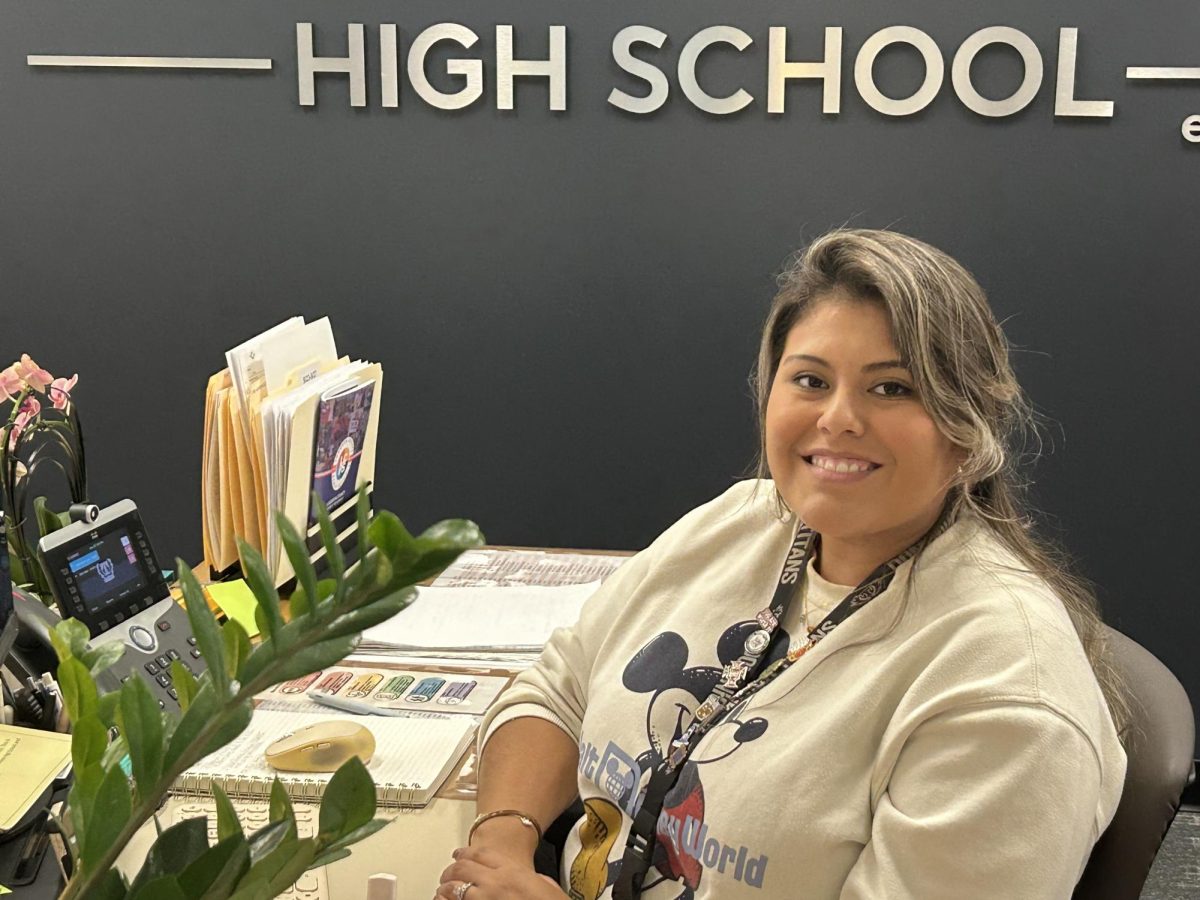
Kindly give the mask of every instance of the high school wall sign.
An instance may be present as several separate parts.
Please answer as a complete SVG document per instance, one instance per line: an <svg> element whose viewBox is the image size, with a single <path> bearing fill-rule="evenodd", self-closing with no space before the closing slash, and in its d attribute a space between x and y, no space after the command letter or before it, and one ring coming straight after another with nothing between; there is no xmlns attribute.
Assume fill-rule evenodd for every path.
<svg viewBox="0 0 1200 900"><path fill-rule="evenodd" d="M610 38L612 60L628 77L625 84L613 85L607 96L571 97L571 103L606 103L631 115L650 117L670 102L684 102L712 116L734 116L765 96L765 114L771 116L815 114L815 103L805 107L794 97L789 105L789 86L807 83L821 85L820 113L834 117L841 114L850 81L858 101L888 117L906 117L923 110L948 88L963 106L982 117L1005 119L1027 108L1043 90L1053 90L1055 117L1112 119L1120 99L1087 96L1077 83L1078 59L1084 45L1078 28L1062 26L1056 35L1038 35L1055 50L1045 54L1032 36L1012 26L989 26L977 30L956 47L944 47L917 26L897 25L879 29L857 47L846 47L841 26L823 28L823 54L809 59L790 48L789 27L769 27L764 34L751 34L731 24L705 27L686 37L677 53L664 50L670 35L652 26L638 24L623 28ZM478 32L458 23L440 23L410 34L393 24L348 24L344 33L315 34L311 22L295 23L295 100L302 106L316 105L316 78L345 78L349 105L400 109L402 74L419 101L437 109L461 110L483 101L502 111L515 109L517 80L539 80L547 84L547 109L564 112L568 105L568 26L548 25L544 33L517 35L512 25L495 25L492 59L470 52L481 41ZM66 68L80 72L101 68L174 69L273 74L273 58L65 55L29 54L28 66ZM972 79L972 65L980 52L996 44L1011 48L1021 57L1021 80L1005 98L987 98L978 91ZM702 84L696 72L702 57L720 46L762 60L762 74L755 84ZM919 55L925 72L916 91L901 97L876 81L875 63L883 51L899 45ZM1146 65L1139 59L1121 64L1126 82L1200 80L1200 67ZM445 60L442 89L429 80L430 53L441 44L464 52ZM1200 114L1190 114L1178 126L1182 139L1200 145ZM518 36L523 47L540 44L544 51L517 53ZM493 72L491 87L485 85L485 68ZM447 77L455 89L444 90Z"/></svg>

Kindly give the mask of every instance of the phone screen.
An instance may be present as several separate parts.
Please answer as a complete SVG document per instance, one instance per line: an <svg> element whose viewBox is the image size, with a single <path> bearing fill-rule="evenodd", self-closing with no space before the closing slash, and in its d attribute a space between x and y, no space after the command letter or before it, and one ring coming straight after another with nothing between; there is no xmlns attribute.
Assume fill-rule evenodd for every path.
<svg viewBox="0 0 1200 900"><path fill-rule="evenodd" d="M74 582L73 591L77 590L87 613L97 618L112 609L122 609L131 596L143 590L147 583L145 571L138 557L137 549L128 531L122 528L105 533L73 550L65 560Z"/></svg>

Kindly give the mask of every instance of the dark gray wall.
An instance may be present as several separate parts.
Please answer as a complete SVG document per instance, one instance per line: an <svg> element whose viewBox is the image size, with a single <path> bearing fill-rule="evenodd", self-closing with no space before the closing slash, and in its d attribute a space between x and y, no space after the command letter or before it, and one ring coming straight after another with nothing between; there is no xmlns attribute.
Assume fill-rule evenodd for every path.
<svg viewBox="0 0 1200 900"><path fill-rule="evenodd" d="M496 543L640 548L672 520L746 471L755 447L746 379L776 270L789 251L832 225L893 226L945 248L978 274L1016 345L1022 379L1052 425L1053 446L1035 470L1039 502L1100 589L1109 618L1160 656L1200 700L1197 598L1193 587L1196 420L1197 240L1200 235L1200 148L1181 139L1180 122L1200 109L1200 83L1133 84L1123 77L1126 65L1200 65L1200 10L1193 0L1152 0L1140 4L883 2L610 4L417 2L22 2L2 0L0 15L0 363L25 350L57 373L79 371L94 500L137 497L165 555L200 556L198 491L203 388L228 347L292 314L331 315L343 351L382 362L387 371L378 496L418 528L443 515L472 515ZM985 120L961 106L949 85L921 115L891 121L864 105L853 86L853 58L868 34L897 23L931 33L947 56L977 28L1003 23L1030 34L1046 57L1047 79L1035 103L1011 119ZM350 109L345 78L322 77L315 110L296 103L294 22L315 22L319 53L340 54L348 21L368 24L369 71L376 71L378 23L398 22L403 48L427 24L458 21L477 30L487 70L485 98L457 114L428 108L404 82L400 110L381 110L374 75L367 109ZM672 100L654 116L631 117L604 102L612 85L642 90L609 59L611 35L630 23L654 25L671 36L658 58L670 72L685 40L704 25L737 24L756 40L746 52L712 51L699 73L714 94L743 84L757 99L742 113L717 119L689 106L672 74ZM790 87L786 116L766 115L767 26L790 26L793 58L818 58L824 25L846 28L841 115L823 118L816 85ZM542 55L549 23L569 26L568 112L549 113L543 84L519 86L515 112L495 110L493 25L514 24L519 56ZM276 64L267 75L32 70L29 53L267 56ZM1082 122L1052 116L1058 27L1080 28L1079 95L1116 100L1115 118ZM1004 96L1020 80L1016 55L997 49L978 59L976 81L989 96ZM914 55L897 49L880 58L877 81L894 96L908 93L920 81Z"/></svg>

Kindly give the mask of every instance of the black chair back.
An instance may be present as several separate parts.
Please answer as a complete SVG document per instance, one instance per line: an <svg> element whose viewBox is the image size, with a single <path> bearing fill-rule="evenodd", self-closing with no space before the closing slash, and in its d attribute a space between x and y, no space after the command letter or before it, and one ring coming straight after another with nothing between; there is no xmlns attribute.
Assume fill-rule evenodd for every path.
<svg viewBox="0 0 1200 900"><path fill-rule="evenodd" d="M1111 628L1106 628L1111 653L1131 695L1132 721L1126 744L1128 763L1123 794L1112 822L1096 844L1073 896L1074 900L1137 900L1164 837L1177 812L1183 791L1194 776L1195 724L1191 702L1179 681L1157 658L1134 641Z"/></svg>

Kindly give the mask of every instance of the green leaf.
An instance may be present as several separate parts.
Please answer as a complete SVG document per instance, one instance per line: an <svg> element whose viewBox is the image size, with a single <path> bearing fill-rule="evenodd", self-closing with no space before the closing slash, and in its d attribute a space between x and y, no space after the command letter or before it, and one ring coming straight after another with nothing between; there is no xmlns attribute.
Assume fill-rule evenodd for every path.
<svg viewBox="0 0 1200 900"><path fill-rule="evenodd" d="M358 757L352 757L340 766L326 786L320 807L318 840L336 840L350 833L371 821L376 808L376 794L374 782L366 767Z"/></svg>
<svg viewBox="0 0 1200 900"><path fill-rule="evenodd" d="M249 836L249 844L251 861L254 866L280 847L289 845L295 842L295 822L269 822L269 824L259 829Z"/></svg>
<svg viewBox="0 0 1200 900"><path fill-rule="evenodd" d="M294 811L289 797L279 778L275 777L272 782L269 803L269 821L274 822L295 822Z"/></svg>
<svg viewBox="0 0 1200 900"><path fill-rule="evenodd" d="M464 519L447 519L434 524L428 528L415 540L423 546L463 550L483 546L486 541L478 526L472 521Z"/></svg>
<svg viewBox="0 0 1200 900"><path fill-rule="evenodd" d="M369 605L338 616L327 625L323 631L324 636L331 638L357 634L394 616L406 607L415 599L417 593L415 588L405 588L373 602Z"/></svg>
<svg viewBox="0 0 1200 900"><path fill-rule="evenodd" d="M237 882L250 867L249 846L239 830L236 835L224 838L193 861L179 876L180 883L185 886L190 900L224 900L233 890Z"/></svg>
<svg viewBox="0 0 1200 900"><path fill-rule="evenodd" d="M274 672L271 683L288 681L331 666L348 656L353 652L357 644L357 636L343 637L326 640L300 651L289 655Z"/></svg>
<svg viewBox="0 0 1200 900"><path fill-rule="evenodd" d="M90 831L97 796L106 771L98 764L92 764L84 768L74 770L74 780L68 795L68 805L72 825L80 843Z"/></svg>
<svg viewBox="0 0 1200 900"><path fill-rule="evenodd" d="M239 539L238 546L243 572L250 587L258 602L258 608L263 616L260 626L265 634L272 638L284 624L279 604L279 600L272 576L260 554L253 547Z"/></svg>
<svg viewBox="0 0 1200 900"><path fill-rule="evenodd" d="M150 881L144 882L139 886L132 889L128 895L128 900L189 900L181 887L179 880L173 875L165 875Z"/></svg>
<svg viewBox="0 0 1200 900"><path fill-rule="evenodd" d="M372 580L377 587L389 586L395 577L395 568L390 558L379 552L375 552L368 557L368 563L373 572Z"/></svg>
<svg viewBox="0 0 1200 900"><path fill-rule="evenodd" d="M406 554L415 557L414 539L397 516L389 511L382 511L375 516L368 530L368 535L371 543L392 560L396 560Z"/></svg>
<svg viewBox="0 0 1200 900"><path fill-rule="evenodd" d="M250 870L238 885L238 889L230 900L245 900L274 897L289 887L304 871L310 867L315 856L315 842L310 838L297 841L293 839L282 844L253 864ZM273 827L280 827L281 823L276 823Z"/></svg>
<svg viewBox="0 0 1200 900"><path fill-rule="evenodd" d="M345 572L345 561L343 553L337 539L337 534L327 508L315 490L311 496L316 507L322 542L325 549L329 572L336 581L341 582Z"/></svg>
<svg viewBox="0 0 1200 900"><path fill-rule="evenodd" d="M87 716L74 723L72 737L72 757L73 767L77 770L83 770L89 766L100 762L109 743L107 730L97 716Z"/></svg>
<svg viewBox="0 0 1200 900"><path fill-rule="evenodd" d="M253 612L255 622L255 626L264 641L271 635L270 628L270 623L262 606L256 603Z"/></svg>
<svg viewBox="0 0 1200 900"><path fill-rule="evenodd" d="M142 678L134 677L124 684L121 691L118 718L121 731L127 741L135 786L139 803L156 802L159 798L148 793L157 789L157 783L162 771L162 725L158 703ZM184 672L185 677L191 678Z"/></svg>
<svg viewBox="0 0 1200 900"><path fill-rule="evenodd" d="M97 715L100 721L107 727L112 727L116 725L117 712L120 696L120 691L111 691L107 693L99 695L97 703Z"/></svg>
<svg viewBox="0 0 1200 900"><path fill-rule="evenodd" d="M308 594L302 586L298 586L293 592L289 599L290 620L294 622L310 614L314 605L309 600Z"/></svg>
<svg viewBox="0 0 1200 900"><path fill-rule="evenodd" d="M63 521L58 514L48 509L47 504L47 497L39 496L34 499L34 511L39 531L39 536L44 537L58 530L63 527Z"/></svg>
<svg viewBox="0 0 1200 900"><path fill-rule="evenodd" d="M316 857L312 864L313 868L327 865L350 856L352 852L346 848L339 848L335 850L329 850Z"/></svg>
<svg viewBox="0 0 1200 900"><path fill-rule="evenodd" d="M98 695L95 683L84 664L72 656L68 656L60 664L57 671L57 677L68 712L69 717L73 723L97 712Z"/></svg>
<svg viewBox="0 0 1200 900"><path fill-rule="evenodd" d="M10 558L10 572L12 583L17 586L24 588L29 584L29 580L26 576L22 562L21 557L14 553ZM0 434L3 434L3 429L0 427Z"/></svg>
<svg viewBox="0 0 1200 900"><path fill-rule="evenodd" d="M90 673L94 676L109 668L122 657L126 649L123 642L109 642L84 651L79 658L88 669Z"/></svg>
<svg viewBox="0 0 1200 900"><path fill-rule="evenodd" d="M391 819L375 818L337 839L324 844L318 841L318 846L322 848L321 852L326 853L330 852L343 851L349 852L346 848L368 837L391 823ZM319 861L313 864L327 864Z"/></svg>
<svg viewBox="0 0 1200 900"><path fill-rule="evenodd" d="M224 790L218 783L212 782L212 788L217 814L217 830L218 840L222 841L234 835L244 836L244 832L234 807Z"/></svg>
<svg viewBox="0 0 1200 900"><path fill-rule="evenodd" d="M115 766L121 765L129 756L128 744L123 734L118 734L117 738L111 740L100 761L100 767L106 771Z"/></svg>
<svg viewBox="0 0 1200 900"><path fill-rule="evenodd" d="M229 618L221 628L221 635L224 648L227 671L231 679L239 678L242 667L252 651L252 644L243 626L235 620Z"/></svg>
<svg viewBox="0 0 1200 900"><path fill-rule="evenodd" d="M167 745L167 750L163 760L163 769L172 769L183 754L189 747L212 717L217 714L220 705L211 683L203 682L192 699L188 709L181 717Z"/></svg>
<svg viewBox="0 0 1200 900"><path fill-rule="evenodd" d="M155 883L164 876L177 877L195 860L209 850L207 835L207 819L203 815L182 820L163 831L149 850L141 869L131 885L131 892L136 893L148 884Z"/></svg>
<svg viewBox="0 0 1200 900"><path fill-rule="evenodd" d="M92 870L114 842L131 815L131 796L129 783L120 767L113 767L104 774L96 795L91 815L86 817L86 832L83 836L80 854L82 869L86 872Z"/></svg>
<svg viewBox="0 0 1200 900"><path fill-rule="evenodd" d="M222 707L216 697L211 682L202 682L187 711L180 720L170 738L162 766L164 770L171 769L186 753L188 765L232 740L246 728L251 718L252 706L248 700L231 707ZM218 714L223 721L213 736L205 745L198 748L192 746L199 738L201 733Z"/></svg>
<svg viewBox="0 0 1200 900"><path fill-rule="evenodd" d="M206 756L230 742L249 726L253 711L253 704L248 699L229 709L223 716L225 720L207 744L202 747L201 757Z"/></svg>
<svg viewBox="0 0 1200 900"><path fill-rule="evenodd" d="M51 642L60 661L64 661L67 657L82 658L87 651L87 645L90 635L87 627L77 619L69 618L57 624L50 632Z"/></svg>
<svg viewBox="0 0 1200 900"><path fill-rule="evenodd" d="M170 667L170 677L174 688L178 696L178 701L182 711L186 712L199 688L197 680L179 659L172 659Z"/></svg>
<svg viewBox="0 0 1200 900"><path fill-rule="evenodd" d="M201 586L189 566L181 559L177 559L176 564L181 576L180 581L186 603L187 616L199 649L207 666L207 670L221 699L228 693L229 679L224 660L220 630L204 596Z"/></svg>
<svg viewBox="0 0 1200 900"><path fill-rule="evenodd" d="M107 871L89 893L87 900L124 900L127 896L128 888L119 870L114 868Z"/></svg>
<svg viewBox="0 0 1200 900"><path fill-rule="evenodd" d="M485 544L484 536L476 524L468 520L454 519L435 523L413 542L419 557L405 570L397 564L397 577L402 578L404 584L415 584L438 574L464 551Z"/></svg>
<svg viewBox="0 0 1200 900"><path fill-rule="evenodd" d="M357 526L356 531L358 560L366 560L369 549L369 538L368 534L370 514L370 503L368 495L369 482L365 482L358 491L356 499L356 520Z"/></svg>
<svg viewBox="0 0 1200 900"><path fill-rule="evenodd" d="M337 585L337 581L333 579L323 579L318 582L318 606L324 603L332 597L336 591Z"/></svg>
<svg viewBox="0 0 1200 900"><path fill-rule="evenodd" d="M293 524L281 511L276 514L276 522L285 551L295 573L300 590L306 598L317 598L317 576L308 553L305 541ZM307 610L298 610L293 594L291 612L293 618L305 614Z"/></svg>
<svg viewBox="0 0 1200 900"><path fill-rule="evenodd" d="M325 640L301 650L281 654L273 641L266 641L255 648L239 675L243 685L255 682L266 669L271 668L271 677L268 684L274 684L308 674L333 664L353 652L356 644L355 637ZM281 632L290 632L295 636L319 628L323 631L324 627L309 618L289 622Z"/></svg>

